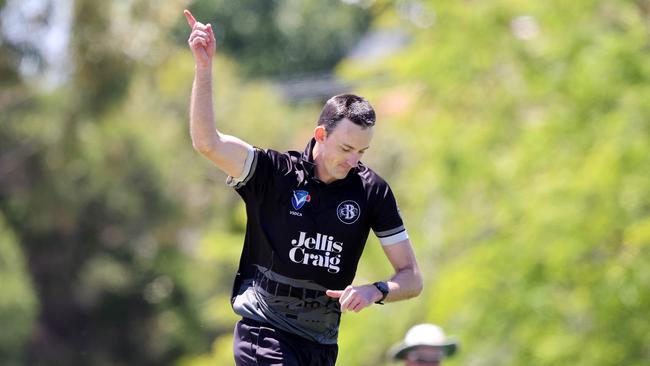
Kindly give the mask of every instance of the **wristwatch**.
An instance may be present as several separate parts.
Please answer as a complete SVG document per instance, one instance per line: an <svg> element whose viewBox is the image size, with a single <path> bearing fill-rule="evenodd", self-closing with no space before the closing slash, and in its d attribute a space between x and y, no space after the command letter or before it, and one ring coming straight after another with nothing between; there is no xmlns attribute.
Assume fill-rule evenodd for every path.
<svg viewBox="0 0 650 366"><path fill-rule="evenodd" d="M377 301L374 303L384 305L383 301L387 296L389 292L389 288L387 283L383 281L379 281L372 284L382 293L382 298Z"/></svg>

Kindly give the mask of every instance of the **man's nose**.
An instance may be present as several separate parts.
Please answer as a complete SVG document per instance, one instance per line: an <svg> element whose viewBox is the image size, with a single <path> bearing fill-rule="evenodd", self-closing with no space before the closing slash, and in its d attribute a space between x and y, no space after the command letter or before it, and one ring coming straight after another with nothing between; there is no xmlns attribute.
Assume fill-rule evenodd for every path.
<svg viewBox="0 0 650 366"><path fill-rule="evenodd" d="M360 159L361 158L357 155L359 154L353 154L349 156L348 156L346 160L346 163L352 168L356 168Z"/></svg>

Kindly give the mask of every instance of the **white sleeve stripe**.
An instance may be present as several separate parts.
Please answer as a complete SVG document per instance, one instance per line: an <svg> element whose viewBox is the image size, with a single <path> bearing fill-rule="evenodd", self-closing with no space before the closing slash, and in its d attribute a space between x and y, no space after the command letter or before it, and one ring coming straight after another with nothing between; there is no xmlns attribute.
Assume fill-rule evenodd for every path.
<svg viewBox="0 0 650 366"><path fill-rule="evenodd" d="M400 226L389 230L378 232L380 231L375 231L376 236L381 238L382 237L387 237L395 234L404 230L405 230L404 225L400 225Z"/></svg>
<svg viewBox="0 0 650 366"><path fill-rule="evenodd" d="M395 244L402 241L406 240L409 238L408 234L406 230L405 230L398 233L387 237L379 238L381 245L384 246Z"/></svg>
<svg viewBox="0 0 650 366"><path fill-rule="evenodd" d="M258 154L253 147L252 160L250 164L249 172L245 179L239 184L237 188L239 188L247 183L254 175L256 171L258 158Z"/></svg>
<svg viewBox="0 0 650 366"><path fill-rule="evenodd" d="M248 152L241 175L239 177L235 178L231 176L228 176L226 183L228 186L238 188L247 182L250 178L254 172L255 168L253 164L256 156L255 149L251 146L248 147Z"/></svg>

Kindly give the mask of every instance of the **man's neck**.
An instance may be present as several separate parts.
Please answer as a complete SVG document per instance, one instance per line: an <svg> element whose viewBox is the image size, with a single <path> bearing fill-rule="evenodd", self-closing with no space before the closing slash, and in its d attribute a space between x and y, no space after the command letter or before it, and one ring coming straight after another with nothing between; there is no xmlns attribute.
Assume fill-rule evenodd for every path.
<svg viewBox="0 0 650 366"><path fill-rule="evenodd" d="M316 142L313 148L312 153L312 157L315 165L314 169L315 173L315 177L324 183L328 184L334 181L335 179L327 174L323 166L324 166L320 152L320 146L318 142Z"/></svg>

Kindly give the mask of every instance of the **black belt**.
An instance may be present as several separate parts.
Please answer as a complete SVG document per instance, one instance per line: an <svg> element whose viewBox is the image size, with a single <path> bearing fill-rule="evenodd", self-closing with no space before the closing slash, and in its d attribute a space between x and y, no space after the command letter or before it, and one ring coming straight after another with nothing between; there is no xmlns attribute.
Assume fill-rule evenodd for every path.
<svg viewBox="0 0 650 366"><path fill-rule="evenodd" d="M258 272L255 277L254 287L260 288L275 296L279 296L292 297L302 299L314 299L326 295L324 291L308 289L307 288L297 287L275 281L270 279L259 272Z"/></svg>

